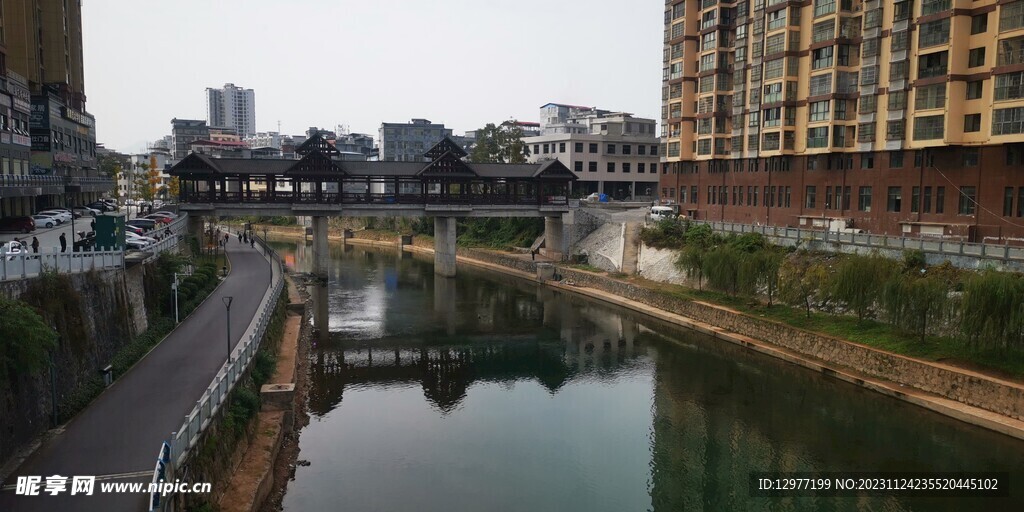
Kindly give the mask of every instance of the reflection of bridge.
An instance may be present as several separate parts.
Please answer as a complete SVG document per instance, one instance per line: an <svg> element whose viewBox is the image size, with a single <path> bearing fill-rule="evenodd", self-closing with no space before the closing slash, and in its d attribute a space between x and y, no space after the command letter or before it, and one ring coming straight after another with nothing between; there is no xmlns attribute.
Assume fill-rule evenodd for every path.
<svg viewBox="0 0 1024 512"><path fill-rule="evenodd" d="M322 275L326 266L327 216L427 216L435 218L435 272L445 276L455 275L455 217L545 217L546 245L551 252L563 254L562 214L569 211L569 184L578 177L556 159L538 164L485 164L465 162L466 152L446 137L425 154L429 162L354 162L334 160L339 151L317 134L296 150L301 160L211 158L194 152L174 166L169 172L180 179L180 209L194 215L241 216L303 215L313 217L315 272Z"/></svg>

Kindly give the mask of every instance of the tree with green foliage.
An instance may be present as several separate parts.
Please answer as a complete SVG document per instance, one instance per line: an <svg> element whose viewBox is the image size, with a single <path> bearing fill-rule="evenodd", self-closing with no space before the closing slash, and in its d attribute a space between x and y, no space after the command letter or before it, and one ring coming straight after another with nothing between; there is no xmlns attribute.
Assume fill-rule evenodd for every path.
<svg viewBox="0 0 1024 512"><path fill-rule="evenodd" d="M504 122L497 126L489 122L485 127L476 131L476 143L469 156L471 163L525 163L529 154L526 144L522 141L523 131L513 119Z"/></svg>
<svg viewBox="0 0 1024 512"><path fill-rule="evenodd" d="M768 300L768 307L772 307L774 298L779 287L781 263L784 259L784 255L783 251L775 247L768 246L759 250L752 255L753 262L752 263L755 269L755 277L757 286L764 289Z"/></svg>
<svg viewBox="0 0 1024 512"><path fill-rule="evenodd" d="M702 272L706 278L709 285L714 288L734 296L740 291L740 268L744 260L748 255L738 250L734 245L725 243L717 245L704 253ZM749 286L744 288L749 291Z"/></svg>
<svg viewBox="0 0 1024 512"><path fill-rule="evenodd" d="M895 266L894 262L876 253L869 255L852 254L846 257L841 261L832 277L830 285L832 296L845 304L847 308L854 311L860 321L868 317L879 300L881 293L886 282L895 271Z"/></svg>
<svg viewBox="0 0 1024 512"><path fill-rule="evenodd" d="M49 351L57 347L57 334L35 310L27 304L19 300L10 300L0 295L0 389L6 388L14 377L35 372L44 367L48 360Z"/></svg>
<svg viewBox="0 0 1024 512"><path fill-rule="evenodd" d="M977 346L984 340L991 346L1002 348L1021 348L1022 332L1024 325L1024 281L1019 274L1002 272L989 269L973 276L966 281L961 301L960 314L961 330L969 342Z"/></svg>
<svg viewBox="0 0 1024 512"><path fill-rule="evenodd" d="M892 275L885 284L881 300L890 324L917 333L921 342L925 341L929 325L942 322L946 316L950 284L938 276L929 275L926 269L920 271L912 270Z"/></svg>
<svg viewBox="0 0 1024 512"><path fill-rule="evenodd" d="M646 245L650 247L666 249L677 249L682 248L685 244L685 238L686 232L689 226L689 222L685 220L681 221L674 218L665 218L652 226L644 227L641 231L639 236L642 242Z"/></svg>
<svg viewBox="0 0 1024 512"><path fill-rule="evenodd" d="M825 284L828 280L828 272L826 267L818 261L814 254L804 249L801 249L782 262L779 271L779 295L781 300L788 304L804 307L808 319L811 315L812 304L821 298L821 294L825 289Z"/></svg>
<svg viewBox="0 0 1024 512"><path fill-rule="evenodd" d="M696 276L698 281L698 289L702 291L702 282L704 276L707 252L713 247L718 237L707 224L690 225L685 234L685 245L675 263L677 268L691 276Z"/></svg>

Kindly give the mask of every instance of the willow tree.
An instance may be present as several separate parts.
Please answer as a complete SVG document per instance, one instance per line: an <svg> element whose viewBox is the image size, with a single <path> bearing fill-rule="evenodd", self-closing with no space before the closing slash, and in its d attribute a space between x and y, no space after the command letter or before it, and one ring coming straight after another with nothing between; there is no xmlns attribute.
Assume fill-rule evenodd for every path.
<svg viewBox="0 0 1024 512"><path fill-rule="evenodd" d="M925 341L930 325L943 322L947 318L949 298L950 283L938 276L931 275L924 271L911 271L893 275L885 284L881 302L888 318L889 323L917 334L921 342Z"/></svg>
<svg viewBox="0 0 1024 512"><path fill-rule="evenodd" d="M970 342L980 344L979 340L990 340L991 345L1006 348L1013 347L1020 348L1024 326L1024 282L1019 275L987 270L968 279L965 285L960 309L961 317L960 326L963 333Z"/></svg>
<svg viewBox="0 0 1024 512"><path fill-rule="evenodd" d="M886 282L895 271L894 262L874 252L870 255L848 255L839 263L830 286L832 295L844 304L857 315L858 320L864 320L871 312L880 299L881 292Z"/></svg>
<svg viewBox="0 0 1024 512"><path fill-rule="evenodd" d="M702 291L702 282L705 270L707 253L715 244L717 237L708 225L690 225L685 234L685 245L675 263L676 267L690 276L696 276L698 281L698 289Z"/></svg>
<svg viewBox="0 0 1024 512"><path fill-rule="evenodd" d="M828 271L824 264L818 261L814 254L802 249L782 262L779 272L779 295L781 300L788 304L804 307L808 319L811 315L812 304L821 300L823 294L827 292Z"/></svg>

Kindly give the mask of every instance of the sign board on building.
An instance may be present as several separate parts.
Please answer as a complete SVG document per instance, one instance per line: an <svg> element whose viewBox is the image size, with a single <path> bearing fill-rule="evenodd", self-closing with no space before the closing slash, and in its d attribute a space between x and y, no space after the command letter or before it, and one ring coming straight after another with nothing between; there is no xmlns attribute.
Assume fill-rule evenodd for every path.
<svg viewBox="0 0 1024 512"><path fill-rule="evenodd" d="M93 126L93 120L81 112L67 107L61 107L62 116L66 119L85 126Z"/></svg>
<svg viewBox="0 0 1024 512"><path fill-rule="evenodd" d="M31 135L31 151L50 151L50 135L46 134L41 135Z"/></svg>
<svg viewBox="0 0 1024 512"><path fill-rule="evenodd" d="M32 139L28 136L17 134L12 134L12 140L14 144L25 146L32 146Z"/></svg>
<svg viewBox="0 0 1024 512"><path fill-rule="evenodd" d="M31 113L31 105L30 101L23 99L15 97L13 100L13 106L14 110L19 111L25 113Z"/></svg>

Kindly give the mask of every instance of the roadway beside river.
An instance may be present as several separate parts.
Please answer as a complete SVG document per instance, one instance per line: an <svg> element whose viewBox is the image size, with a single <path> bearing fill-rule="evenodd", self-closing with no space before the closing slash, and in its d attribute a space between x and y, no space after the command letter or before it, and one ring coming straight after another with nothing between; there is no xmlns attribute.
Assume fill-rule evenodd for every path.
<svg viewBox="0 0 1024 512"><path fill-rule="evenodd" d="M202 304L157 346L76 417L61 427L6 480L0 494L0 511L144 511L148 494L100 494L84 497L63 493L57 496L16 496L12 487L19 475L97 476L97 481L150 482L157 451L172 431L178 429L225 361L227 354L224 297L233 296L231 322L232 348L244 337L272 281L272 267L258 248L232 241L227 248L232 272Z"/></svg>

